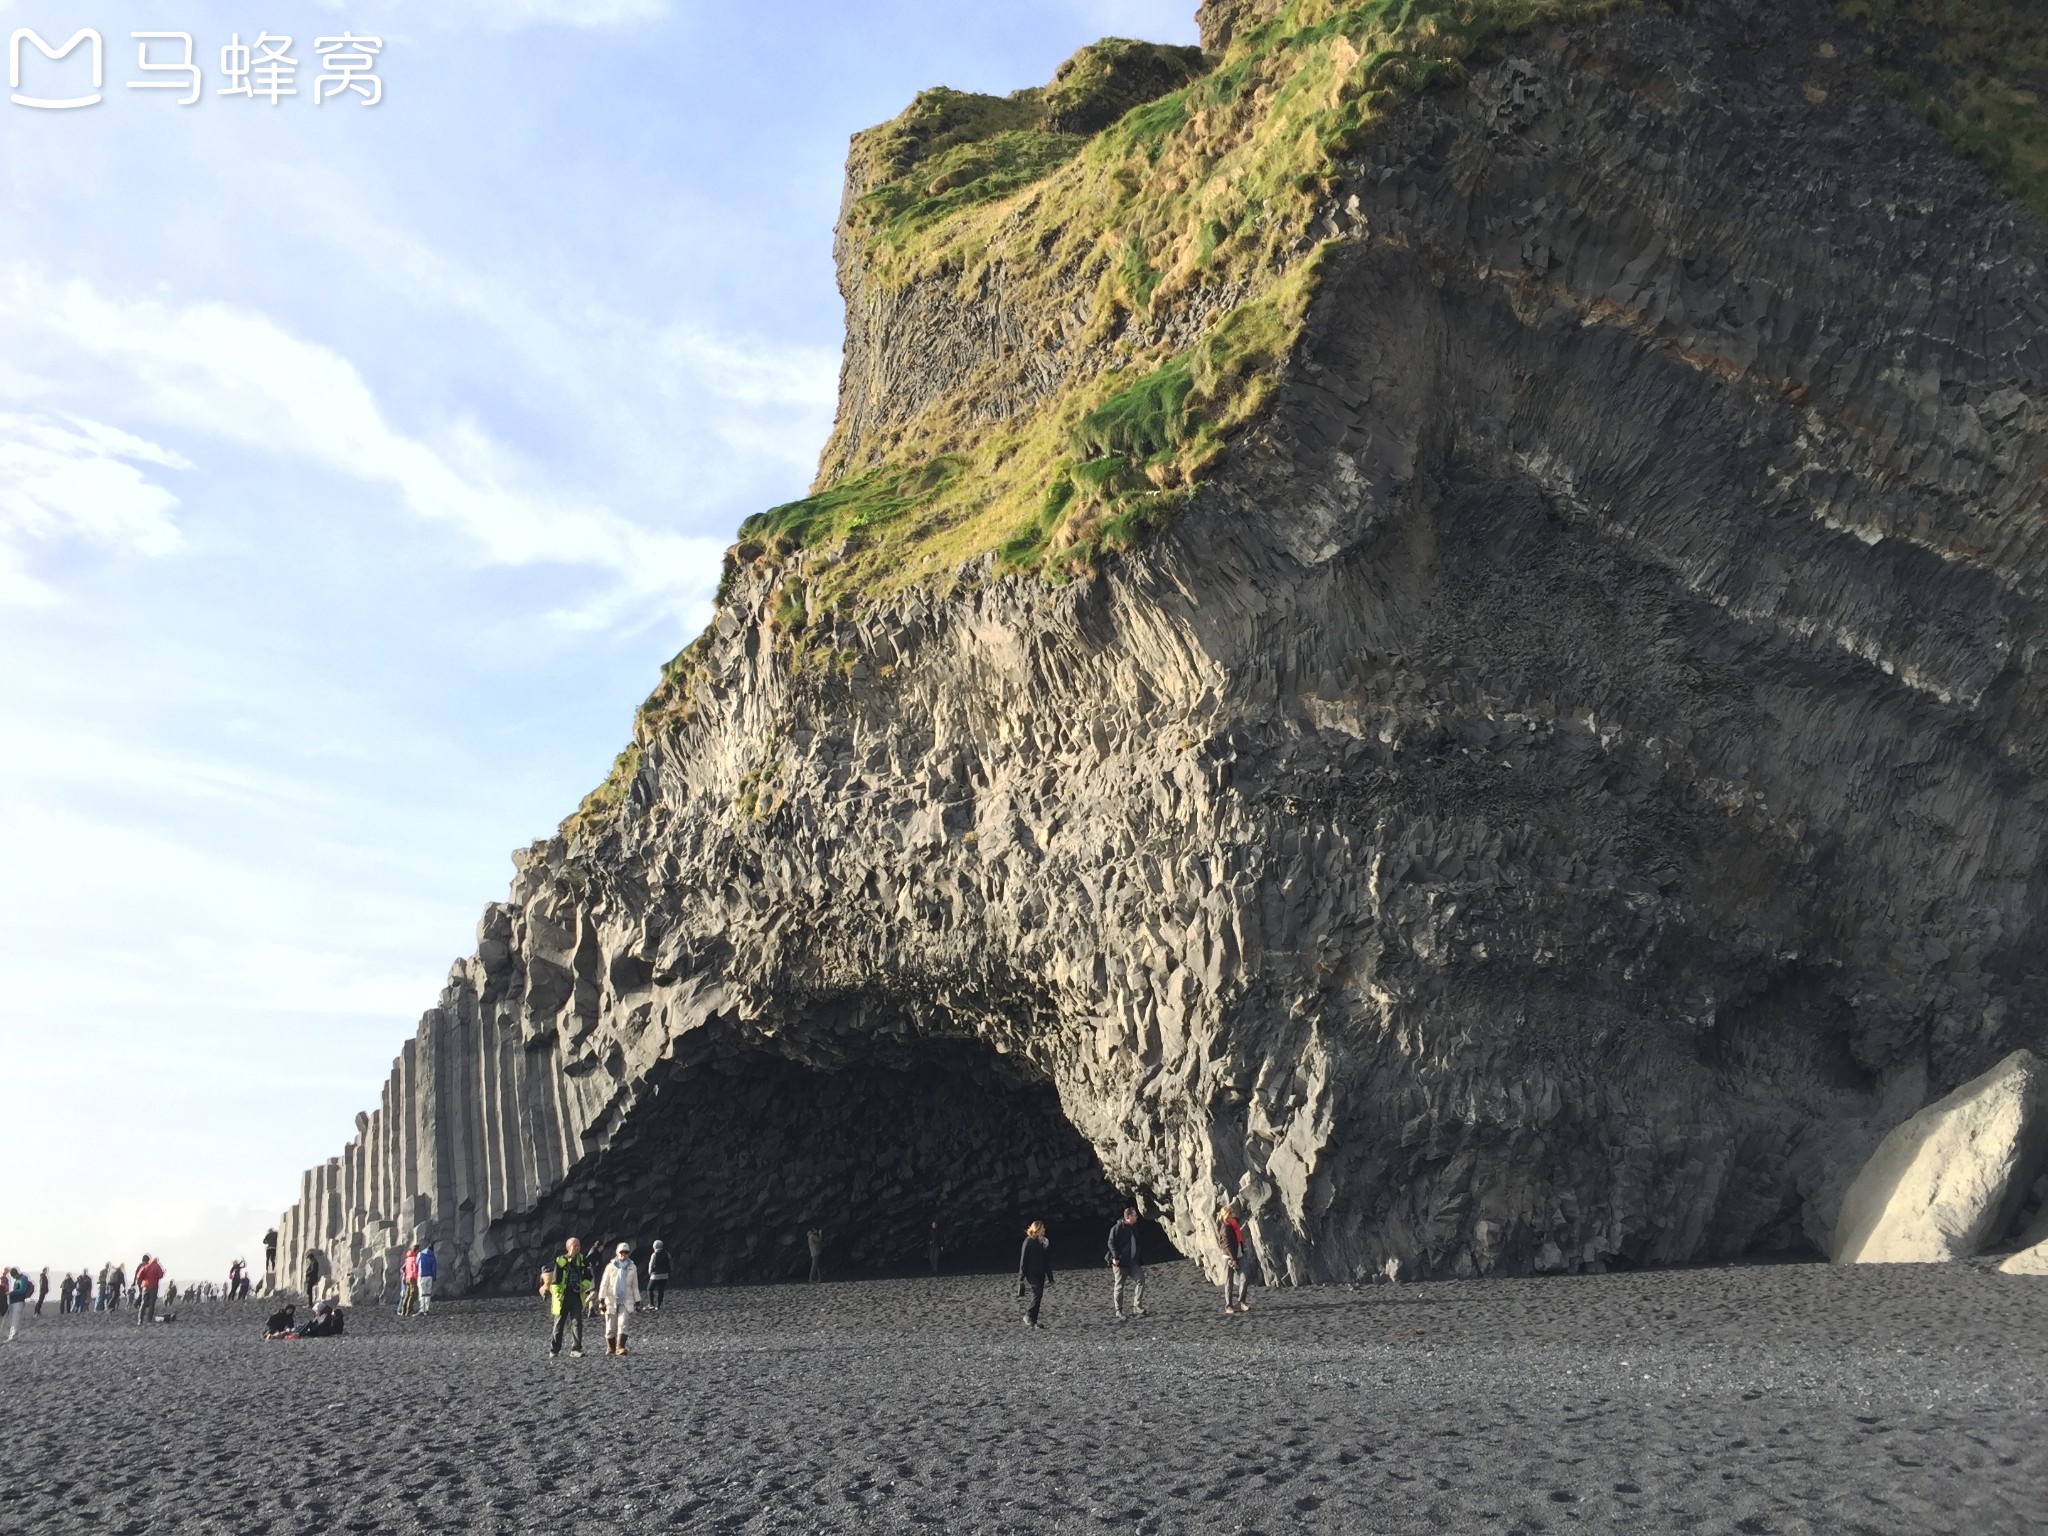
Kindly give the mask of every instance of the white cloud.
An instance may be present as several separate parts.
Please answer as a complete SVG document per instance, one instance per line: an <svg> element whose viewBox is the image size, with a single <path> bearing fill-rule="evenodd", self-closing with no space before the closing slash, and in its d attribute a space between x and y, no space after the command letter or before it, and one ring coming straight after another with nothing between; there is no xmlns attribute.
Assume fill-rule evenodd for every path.
<svg viewBox="0 0 2048 1536"><path fill-rule="evenodd" d="M0 606L40 606L55 601L58 594L30 573L30 548L76 538L122 553L159 557L176 549L182 540L170 514L178 507L178 497L149 478L138 465L189 470L186 460L152 443L94 420L37 413L0 412Z"/></svg>
<svg viewBox="0 0 2048 1536"><path fill-rule="evenodd" d="M721 542L647 527L603 506L536 485L513 452L471 424L458 423L433 444L394 428L355 366L328 348L294 337L261 313L217 303L172 304L108 297L81 279L53 282L21 263L0 274L0 327L61 357L67 380L85 366L99 370L93 394L134 419L177 428L361 481L388 484L415 515L456 527L486 562L507 565L557 564L606 571L615 585L605 602L564 615L575 625L606 623L655 599L673 612L696 603L715 571ZM128 461L153 452L167 465L176 458L136 438L88 424L59 440L44 426L16 441L25 486L46 485L66 493L71 523L94 530L126 530L130 540L161 543L176 534L165 519L175 500L143 479ZM20 522L56 517L25 488L17 493Z"/></svg>
<svg viewBox="0 0 2048 1536"><path fill-rule="evenodd" d="M349 248L363 273L414 308L456 315L485 326L508 346L525 378L545 381L552 409L574 408L592 437L618 445L617 457L682 488L689 503L699 506L731 497L766 466L807 482L836 407L839 347L771 341L759 336L716 331L688 320L658 324L593 299L565 301L558 288L539 304L500 267L465 265L406 229L382 219L345 178L300 179L293 190L310 219L317 217L334 245Z"/></svg>

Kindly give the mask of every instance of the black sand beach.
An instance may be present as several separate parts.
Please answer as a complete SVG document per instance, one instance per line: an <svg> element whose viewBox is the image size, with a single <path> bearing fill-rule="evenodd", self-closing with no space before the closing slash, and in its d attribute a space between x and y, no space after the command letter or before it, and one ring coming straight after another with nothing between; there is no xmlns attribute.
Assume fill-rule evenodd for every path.
<svg viewBox="0 0 2048 1536"><path fill-rule="evenodd" d="M358 1309L343 1340L266 1345L257 1337L266 1307L184 1307L168 1328L47 1315L0 1356L9 1448L0 1496L4 1532L678 1531L1383 1532L2024 1532L2048 1521L2048 1285L1967 1266L1833 1268L1809 1265L1255 1293L1250 1317L1226 1321L1217 1292L1179 1263L1154 1270L1151 1317L1116 1326L1100 1270L1070 1272L1051 1295L1047 1332L1022 1329L1003 1276L964 1276L687 1291L637 1323L629 1357L549 1360L537 1301L445 1302L423 1322Z"/></svg>

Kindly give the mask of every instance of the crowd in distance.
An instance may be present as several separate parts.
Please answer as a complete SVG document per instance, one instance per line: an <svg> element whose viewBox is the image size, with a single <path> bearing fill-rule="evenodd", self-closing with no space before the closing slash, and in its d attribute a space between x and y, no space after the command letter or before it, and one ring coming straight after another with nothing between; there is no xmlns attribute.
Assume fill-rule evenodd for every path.
<svg viewBox="0 0 2048 1536"><path fill-rule="evenodd" d="M539 1274L537 1290L550 1308L549 1356L559 1356L566 1342L573 1358L582 1356L585 1318L600 1316L607 1355L626 1355L629 1319L640 1310L660 1310L675 1270L672 1255L659 1239L650 1246L644 1283L630 1243L620 1242L602 1270L595 1267L574 1236ZM55 1287L59 1314L133 1311L138 1324L173 1321L181 1293L159 1260L145 1253L131 1278L122 1265L110 1262L95 1272L65 1273ZM1118 1322L1144 1315L1145 1277L1137 1209L1128 1206L1110 1228L1105 1247L1113 1314ZM265 1338L292 1339L340 1336L345 1313L335 1296L321 1296L325 1275L317 1253L308 1253L301 1278L308 1316L299 1318L297 1302L287 1303L266 1319ZM1057 1280L1046 1224L1034 1220L1023 1237L1016 1279L1024 1326L1043 1328L1045 1295ZM1217 1237L1224 1264L1224 1315L1246 1314L1251 1255L1247 1233L1234 1207L1226 1203L1217 1213ZM0 1270L0 1291L7 1301L5 1337L17 1339L30 1317L40 1317L53 1288L47 1268L33 1277L23 1268ZM403 1260L397 1313L401 1318L430 1314L440 1263L431 1242L409 1246ZM224 1283L194 1282L181 1295L186 1302L248 1299L255 1291L247 1265L237 1258ZM824 1278L825 1233L815 1225L806 1232L812 1283ZM265 1234L264 1295L277 1291L275 1230ZM931 1223L926 1256L937 1274L943 1249L939 1223Z"/></svg>

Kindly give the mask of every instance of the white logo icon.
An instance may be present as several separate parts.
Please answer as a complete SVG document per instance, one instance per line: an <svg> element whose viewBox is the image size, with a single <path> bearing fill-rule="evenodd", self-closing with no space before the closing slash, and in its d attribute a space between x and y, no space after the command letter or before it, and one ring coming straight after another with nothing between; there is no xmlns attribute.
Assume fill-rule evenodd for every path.
<svg viewBox="0 0 2048 1536"><path fill-rule="evenodd" d="M57 110L91 107L101 101L100 89L104 82L103 38L98 31L90 28L81 28L60 48L53 49L38 33L28 28L19 28L12 33L9 46L11 99L16 105ZM88 40L91 44L93 95L62 99L43 98L25 95L20 92L24 42L31 42L48 60L59 61L66 57L82 42Z"/></svg>

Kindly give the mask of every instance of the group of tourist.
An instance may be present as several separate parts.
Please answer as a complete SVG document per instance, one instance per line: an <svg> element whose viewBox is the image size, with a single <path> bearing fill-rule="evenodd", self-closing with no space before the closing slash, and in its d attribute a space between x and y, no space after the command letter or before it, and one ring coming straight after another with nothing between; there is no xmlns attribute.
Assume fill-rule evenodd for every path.
<svg viewBox="0 0 2048 1536"><path fill-rule="evenodd" d="M400 1299L397 1310L398 1316L424 1315L430 1311L434 1287L438 1274L438 1261L431 1244L409 1246L402 1262Z"/></svg>
<svg viewBox="0 0 2048 1536"><path fill-rule="evenodd" d="M160 1260L145 1252L131 1277L123 1264L110 1260L95 1271L85 1267L76 1273L64 1273L54 1286L47 1266L34 1275L19 1266L0 1270L0 1301L4 1301L5 1338L16 1339L30 1317L40 1317L54 1290L57 1315L119 1313L124 1307L132 1309L139 1324L170 1320L169 1312L159 1312L159 1300L165 1309L185 1303L232 1301L249 1298L255 1292L246 1261L238 1258L231 1264L225 1284L211 1281L190 1282L182 1289L168 1278ZM275 1233L266 1236L266 1253L274 1264Z"/></svg>
<svg viewBox="0 0 2048 1536"><path fill-rule="evenodd" d="M670 1258L661 1241L653 1242L648 1261L648 1284L643 1292L631 1243L619 1242L609 1263L596 1270L578 1238L572 1237L539 1275L538 1294L549 1303L552 1325L548 1355L556 1359L567 1342L571 1358L582 1357L585 1319L594 1313L602 1318L606 1355L625 1356L629 1319L642 1306L658 1309L671 1274ZM1126 1207L1107 1235L1105 1259L1111 1273L1111 1306L1118 1323L1144 1316L1145 1277L1137 1209ZM1017 1297L1027 1303L1022 1320L1028 1328L1041 1329L1045 1291L1056 1282L1046 1223L1034 1220L1027 1229L1019 1261ZM1227 1202L1217 1213L1217 1236L1225 1261L1224 1310L1226 1317L1248 1313L1247 1289L1251 1259L1249 1236L1235 1206ZM825 1232L816 1225L805 1230L812 1283L822 1279ZM935 1274L941 1248L938 1223L932 1223L926 1251ZM408 1274L418 1252L408 1253Z"/></svg>
<svg viewBox="0 0 2048 1536"><path fill-rule="evenodd" d="M1108 1233L1105 1258L1111 1273L1112 1312L1119 1323L1144 1315L1145 1276L1139 1240L1138 1211L1128 1206ZM1027 1328L1040 1329L1044 1292L1055 1283L1049 1236L1044 1223L1035 1221L1028 1227L1020 1257L1017 1297L1028 1302L1022 1318ZM1251 1253L1247 1233L1233 1205L1226 1203L1217 1213L1219 1244L1225 1257L1224 1310L1226 1317L1250 1312L1246 1290Z"/></svg>
<svg viewBox="0 0 2048 1536"><path fill-rule="evenodd" d="M600 1316L606 1355L626 1355L629 1320L637 1310L659 1310L673 1273L672 1256L660 1240L651 1244L644 1286L629 1243L621 1242L600 1271L583 1252L580 1239L572 1237L539 1277L539 1295L548 1301L552 1323L549 1356L558 1357L566 1341L572 1358L582 1356L585 1317ZM131 1280L122 1265L110 1262L95 1273L64 1274L57 1287L59 1313L109 1312L132 1304L139 1324L155 1319L160 1291L168 1307L180 1299L176 1284L167 1282L162 1264L145 1253ZM1137 1209L1127 1206L1108 1234L1105 1257L1111 1273L1111 1307L1118 1322L1144 1316L1145 1279ZM344 1314L335 1300L318 1296L322 1274L317 1254L307 1253L303 1286L310 1315L301 1321L290 1303L266 1319L265 1338L308 1338L340 1335ZM1051 1244L1045 1222L1033 1221L1027 1230L1019 1260L1017 1290L1027 1328L1041 1329L1045 1292L1056 1283ZM1233 1205L1218 1211L1218 1240L1225 1260L1224 1309L1226 1316L1245 1313L1250 1251L1247 1233ZM27 1316L39 1315L52 1288L47 1268L35 1277L20 1268L0 1269L0 1296L5 1302L6 1339L17 1338ZM430 1313L439 1263L430 1242L407 1247L400 1270L399 1318ZM242 1300L254 1294L247 1266L240 1258L231 1265L225 1288L206 1281L186 1288L186 1300ZM822 1279L825 1233L813 1226L806 1231L811 1281ZM932 1222L926 1252L935 1274L941 1251L938 1223ZM274 1283L275 1234L266 1234L266 1290Z"/></svg>
<svg viewBox="0 0 2048 1536"><path fill-rule="evenodd" d="M131 1281L123 1265L109 1261L95 1273L63 1274L57 1288L59 1314L117 1312L125 1305L135 1308L138 1324L155 1320L159 1293L165 1285L165 1272L160 1262L144 1253ZM17 1339L29 1316L40 1317L53 1287L47 1267L32 1277L24 1268L10 1267L0 1271L0 1292L6 1302L6 1339ZM176 1286L169 1286L169 1301L176 1301Z"/></svg>

